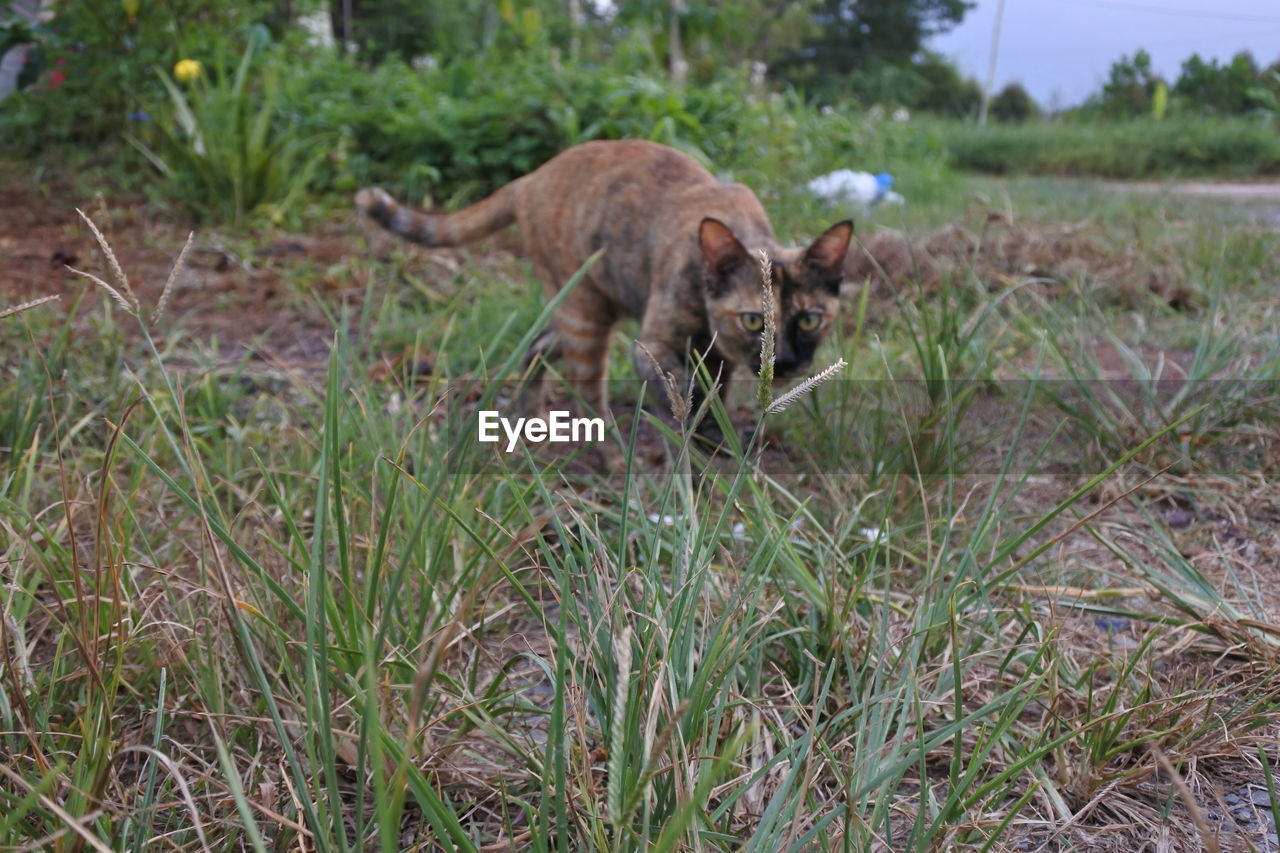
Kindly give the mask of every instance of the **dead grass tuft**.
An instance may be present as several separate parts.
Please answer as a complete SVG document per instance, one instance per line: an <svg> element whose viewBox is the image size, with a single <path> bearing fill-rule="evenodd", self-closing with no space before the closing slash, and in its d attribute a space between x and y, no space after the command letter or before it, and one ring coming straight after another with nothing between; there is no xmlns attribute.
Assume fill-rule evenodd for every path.
<svg viewBox="0 0 1280 853"><path fill-rule="evenodd" d="M959 278L971 272L993 292L1030 278L1043 280L1048 286L1071 286L1096 295L1103 301L1134 308L1152 295L1179 311L1198 306L1196 294L1169 247L1150 249L1117 240L1115 233L1090 220L1066 224L1031 223L1014 225L1000 217L988 222L978 234L959 224L945 227L925 237L912 239L896 231L879 231L850 252L846 260L846 280L857 283L871 281L879 297L912 287L916 281L927 293L935 289L940 276Z"/></svg>

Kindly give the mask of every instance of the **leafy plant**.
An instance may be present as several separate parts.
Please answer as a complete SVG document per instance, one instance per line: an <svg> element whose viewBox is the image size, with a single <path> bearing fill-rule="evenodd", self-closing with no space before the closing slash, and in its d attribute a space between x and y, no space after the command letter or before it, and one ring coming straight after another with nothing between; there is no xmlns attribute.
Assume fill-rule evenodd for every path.
<svg viewBox="0 0 1280 853"><path fill-rule="evenodd" d="M192 75L187 92L163 71L157 71L170 99L168 114L156 121L154 147L131 134L128 138L167 180L170 194L203 219L242 225L250 214L262 212L276 221L300 198L321 155L319 136L303 136L279 109L281 64L265 51L268 38L265 28L253 28L241 58L232 71L225 46L207 73L192 65L177 64L184 76Z"/></svg>
<svg viewBox="0 0 1280 853"><path fill-rule="evenodd" d="M356 185L378 183L415 202L429 194L435 203L454 204L475 199L535 168L569 146L593 139L644 138L679 148L705 161L713 170L746 183L792 212L813 217L799 225L809 229L829 225L829 213L817 210L803 187L813 176L857 161L894 172L917 199L944 179L943 143L929 129L851 109L812 112L795 93L770 94L752 86L747 74L728 70L699 88L674 89L651 74L534 62L507 64L475 60L460 61L446 67L418 69L392 61L366 72L345 59L318 59L288 76L282 98L302 129L337 131L342 141L337 155L321 165L318 184L345 191Z"/></svg>
<svg viewBox="0 0 1280 853"><path fill-rule="evenodd" d="M0 112L0 150L27 157L70 142L91 147L118 140L121 132L137 118L148 101L163 91L151 70L158 65L166 68L179 58L182 44L208 44L225 34L264 18L268 1L225 2L221 0L132 0L120 3L104 3L99 0L60 0L56 5L55 17L23 33L10 33L36 43L37 66L48 72L39 82L8 98ZM0 3L0 13L9 4Z"/></svg>
<svg viewBox="0 0 1280 853"><path fill-rule="evenodd" d="M1272 70L1269 74L1265 85L1260 84L1249 89L1249 95L1259 106L1269 114L1272 120L1280 120L1280 70Z"/></svg>

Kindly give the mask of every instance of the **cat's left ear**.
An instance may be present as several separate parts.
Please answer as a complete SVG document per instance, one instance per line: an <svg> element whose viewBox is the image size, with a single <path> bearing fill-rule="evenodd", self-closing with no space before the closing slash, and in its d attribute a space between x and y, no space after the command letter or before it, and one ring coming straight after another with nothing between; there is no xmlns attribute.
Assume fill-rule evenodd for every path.
<svg viewBox="0 0 1280 853"><path fill-rule="evenodd" d="M828 288L838 292L839 285L844 276L843 266L853 232L853 223L848 219L831 227L816 239L805 252L805 261L810 268L816 271Z"/></svg>
<svg viewBox="0 0 1280 853"><path fill-rule="evenodd" d="M730 274L749 260L748 252L729 227L719 220L711 217L706 217L701 221L698 238L704 262L704 279L714 293L724 287Z"/></svg>

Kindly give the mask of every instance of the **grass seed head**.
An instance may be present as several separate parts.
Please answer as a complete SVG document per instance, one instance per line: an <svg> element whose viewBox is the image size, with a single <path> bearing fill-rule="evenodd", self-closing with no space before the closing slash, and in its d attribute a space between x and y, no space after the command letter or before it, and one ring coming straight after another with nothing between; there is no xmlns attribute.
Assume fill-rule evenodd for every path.
<svg viewBox="0 0 1280 853"><path fill-rule="evenodd" d="M758 397L761 406L767 408L772 400L777 323L773 287L772 262L767 250L759 249L755 252L760 269L762 288L762 310L764 323L761 340L761 363L759 376Z"/></svg>
<svg viewBox="0 0 1280 853"><path fill-rule="evenodd" d="M132 314L138 316L138 301L131 289L127 278L113 251L102 233L91 219L81 210L77 207L76 211L88 226L106 257L118 290L107 285L102 280L76 270L71 270L78 274L87 276L94 280L107 289L113 296L120 303Z"/></svg>
<svg viewBox="0 0 1280 853"><path fill-rule="evenodd" d="M692 394L692 386L682 391L674 375L668 371L664 371L656 358L648 348L638 342L637 346L654 368L657 375L661 378L663 386L673 418L679 423L685 423L693 409Z"/></svg>
<svg viewBox="0 0 1280 853"><path fill-rule="evenodd" d="M59 295L49 295L12 306L0 310L0 319L16 315L24 312L45 303L59 299Z"/></svg>
<svg viewBox="0 0 1280 853"><path fill-rule="evenodd" d="M842 358L817 374L808 378L795 387L784 393L767 405L766 412L770 414L780 413L821 384L827 381L847 365L846 361Z"/></svg>
<svg viewBox="0 0 1280 853"><path fill-rule="evenodd" d="M162 290L161 294L151 317L151 322L155 323L162 315L172 294L173 289L177 276L183 265L194 238L194 232L190 232L187 239L174 264Z"/></svg>

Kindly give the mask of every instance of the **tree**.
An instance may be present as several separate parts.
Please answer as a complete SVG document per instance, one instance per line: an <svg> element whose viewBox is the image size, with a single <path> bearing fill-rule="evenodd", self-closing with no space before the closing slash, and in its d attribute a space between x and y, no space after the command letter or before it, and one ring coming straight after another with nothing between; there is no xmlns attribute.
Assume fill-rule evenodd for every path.
<svg viewBox="0 0 1280 853"><path fill-rule="evenodd" d="M973 4L970 0L818 0L812 19L814 27L805 39L778 63L775 76L804 87L813 100L835 100L846 89L851 76L877 66L905 67L911 65L928 37L948 30L960 22Z"/></svg>
<svg viewBox="0 0 1280 853"><path fill-rule="evenodd" d="M710 0L619 0L614 5L615 12L607 24L614 42L642 33L663 68L671 68L673 51L682 49L691 81L711 79L726 67L737 67L747 63L760 62L771 65L811 35L817 0L738 0L732 3Z"/></svg>
<svg viewBox="0 0 1280 853"><path fill-rule="evenodd" d="M422 3L415 0L330 0L329 6L334 35L340 45L353 46L362 59L376 63L396 54L405 59L446 51L452 54L474 52L494 25L486 17L497 18L497 10L487 3L482 10L476 2L438 3Z"/></svg>
<svg viewBox="0 0 1280 853"><path fill-rule="evenodd" d="M1108 79L1097 102L1104 114L1115 116L1131 116L1148 114L1159 78L1153 72L1150 53L1140 48L1132 57L1124 56L1112 64Z"/></svg>
<svg viewBox="0 0 1280 853"><path fill-rule="evenodd" d="M960 118L971 117L977 112L982 99L982 87L976 79L963 76L953 63L933 51L923 51L913 59L911 69L921 80L921 90L914 100L903 103L915 110Z"/></svg>
<svg viewBox="0 0 1280 853"><path fill-rule="evenodd" d="M1180 102L1180 106L1199 112L1226 114L1238 114L1246 112L1255 105L1250 90L1260 83L1260 72L1251 54L1247 52L1239 52L1225 66L1212 59L1206 61L1195 53L1183 63L1172 93Z"/></svg>
<svg viewBox="0 0 1280 853"><path fill-rule="evenodd" d="M334 33L339 43L353 43L361 59L375 64L393 55L406 60L431 55L441 66L459 58L474 57L495 48L521 50L535 43L547 43L573 55L590 3L574 5L561 0L389 0L327 0Z"/></svg>
<svg viewBox="0 0 1280 853"><path fill-rule="evenodd" d="M992 117L998 121L1015 122L1022 122L1039 114L1040 110L1038 105L1022 85L1017 82L1010 82L991 100L990 111Z"/></svg>
<svg viewBox="0 0 1280 853"><path fill-rule="evenodd" d="M939 54L926 50L920 52L907 63L897 64L877 59L845 79L839 95L853 98L864 104L877 104L887 107L903 106L915 111L960 118L974 116L982 99L981 86L975 79L964 77L951 62Z"/></svg>

